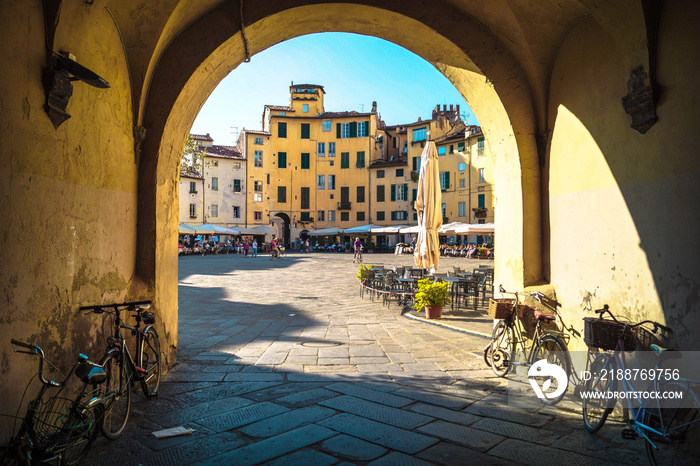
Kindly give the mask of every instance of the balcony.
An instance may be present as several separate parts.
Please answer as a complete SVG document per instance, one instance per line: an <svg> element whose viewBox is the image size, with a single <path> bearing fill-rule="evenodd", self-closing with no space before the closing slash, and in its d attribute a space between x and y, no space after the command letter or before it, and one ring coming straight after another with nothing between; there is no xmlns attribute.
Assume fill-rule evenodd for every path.
<svg viewBox="0 0 700 466"><path fill-rule="evenodd" d="M342 202L338 202L338 210L351 210L351 202L347 201L347 202L340 201Z"/></svg>

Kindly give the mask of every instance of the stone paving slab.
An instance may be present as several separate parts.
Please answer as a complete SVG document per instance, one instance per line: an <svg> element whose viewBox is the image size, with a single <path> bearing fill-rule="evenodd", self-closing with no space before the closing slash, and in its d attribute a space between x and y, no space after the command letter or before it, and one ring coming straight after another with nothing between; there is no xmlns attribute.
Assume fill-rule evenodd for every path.
<svg viewBox="0 0 700 466"><path fill-rule="evenodd" d="M265 438L280 434L301 426L329 417L335 414L335 410L316 405L287 412L247 425L240 429L240 432L252 437Z"/></svg>
<svg viewBox="0 0 700 466"><path fill-rule="evenodd" d="M223 454L195 464L195 466L210 466L251 465L265 462L302 448L316 443L336 435L333 430L317 425L308 425L261 441L244 447L229 451Z"/></svg>
<svg viewBox="0 0 700 466"><path fill-rule="evenodd" d="M196 422L202 426L217 432L229 430L288 411L287 408L268 402L263 402L247 406L231 411L200 419Z"/></svg>
<svg viewBox="0 0 700 466"><path fill-rule="evenodd" d="M447 466L451 466L463 464L469 464L495 466L508 465L508 466L522 464L517 461L512 461L498 458L469 448L446 442L442 442L421 452L416 455L417 457L427 461L431 464L437 464Z"/></svg>
<svg viewBox="0 0 700 466"><path fill-rule="evenodd" d="M342 434L333 437L319 444L320 448L336 456L342 457L352 461L370 461L384 455L387 451L387 449L371 443L346 435Z"/></svg>
<svg viewBox="0 0 700 466"><path fill-rule="evenodd" d="M440 420L434 422L421 427L417 431L440 438L449 440L475 450L484 452L488 450L504 440L505 437L469 427Z"/></svg>
<svg viewBox="0 0 700 466"><path fill-rule="evenodd" d="M339 414L319 422L318 424L343 433L395 450L410 454L420 451L437 442L436 438L431 437L366 419L350 414Z"/></svg>
<svg viewBox="0 0 700 466"><path fill-rule="evenodd" d="M322 402L320 404L336 410L349 413L386 424L410 430L427 423L433 420L433 418L416 413L409 412L346 395L342 395Z"/></svg>
<svg viewBox="0 0 700 466"><path fill-rule="evenodd" d="M223 412L234 410L251 404L252 401L239 397L233 397L206 403L198 404L189 408L162 413L156 415L152 414L147 417L164 427L170 427L179 425L185 422L193 421L215 414L219 414Z"/></svg>
<svg viewBox="0 0 700 466"><path fill-rule="evenodd" d="M302 449L275 460L263 463L266 466L307 466L311 465L316 466L329 466L337 463L338 459L334 457L312 449Z"/></svg>
<svg viewBox="0 0 700 466"><path fill-rule="evenodd" d="M414 403L414 400L377 390L377 385L373 386L374 389L360 385L341 382L325 386L327 389L348 395L385 405L397 408L403 407L408 405ZM391 387L393 390L397 387Z"/></svg>

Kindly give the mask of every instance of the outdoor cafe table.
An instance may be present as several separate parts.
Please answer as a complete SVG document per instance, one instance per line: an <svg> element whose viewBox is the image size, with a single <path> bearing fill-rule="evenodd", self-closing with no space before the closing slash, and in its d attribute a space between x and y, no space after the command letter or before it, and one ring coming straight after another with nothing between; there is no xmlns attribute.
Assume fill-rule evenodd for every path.
<svg viewBox="0 0 700 466"><path fill-rule="evenodd" d="M455 301L457 300L460 290L464 293L464 296L474 296L474 310L477 310L478 300L478 281L465 277L457 276L455 277L442 277L441 280L451 284L451 290L450 292L452 300L452 309L454 310ZM473 295L468 294L472 291Z"/></svg>

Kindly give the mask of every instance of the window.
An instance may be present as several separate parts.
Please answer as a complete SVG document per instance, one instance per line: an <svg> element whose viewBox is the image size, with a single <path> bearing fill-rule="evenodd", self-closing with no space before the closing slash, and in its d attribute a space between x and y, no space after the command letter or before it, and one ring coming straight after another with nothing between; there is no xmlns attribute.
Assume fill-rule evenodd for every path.
<svg viewBox="0 0 700 466"><path fill-rule="evenodd" d="M483 194L479 194L478 197L478 207L481 208L485 208L485 195Z"/></svg>
<svg viewBox="0 0 700 466"><path fill-rule="evenodd" d="M317 155L320 157L324 157L325 155L325 143L321 142L319 142L317 146Z"/></svg>
<svg viewBox="0 0 700 466"><path fill-rule="evenodd" d="M278 158L277 162L278 168L282 169L287 168L287 153L285 152L278 152L277 157Z"/></svg>
<svg viewBox="0 0 700 466"><path fill-rule="evenodd" d="M420 169L420 167L421 157L413 157L412 161L413 165L413 171L419 171Z"/></svg>
<svg viewBox="0 0 700 466"><path fill-rule="evenodd" d="M218 216L218 205L211 205L210 208L210 217L215 218L219 217Z"/></svg>
<svg viewBox="0 0 700 466"><path fill-rule="evenodd" d="M331 120L323 120L323 125L322 130L325 132L331 131Z"/></svg>
<svg viewBox="0 0 700 466"><path fill-rule="evenodd" d="M332 210L329 210L328 213L328 221L331 222L335 222L336 218L336 212Z"/></svg>
<svg viewBox="0 0 700 466"><path fill-rule="evenodd" d="M459 202L458 205L458 216L461 217L466 217L466 203L464 202Z"/></svg>
<svg viewBox="0 0 700 466"><path fill-rule="evenodd" d="M465 149L465 143L463 142L459 142L457 146L457 150L460 152L463 152Z"/></svg>
<svg viewBox="0 0 700 466"><path fill-rule="evenodd" d="M335 190L335 175L328 175L328 189L331 190Z"/></svg>
<svg viewBox="0 0 700 466"><path fill-rule="evenodd" d="M302 123L301 126L301 139L310 139L310 124L308 123Z"/></svg>
<svg viewBox="0 0 700 466"><path fill-rule="evenodd" d="M345 204L346 203L350 202L349 195L349 187L341 187L341 203Z"/></svg>
<svg viewBox="0 0 700 466"><path fill-rule="evenodd" d="M444 202L442 205L442 215L444 219L446 216L446 205Z"/></svg>
<svg viewBox="0 0 700 466"><path fill-rule="evenodd" d="M459 163L458 168L459 171L465 171L466 169L466 163L462 162L463 163Z"/></svg>
<svg viewBox="0 0 700 466"><path fill-rule="evenodd" d="M356 198L358 203L364 203L365 201L365 187L363 186L357 186Z"/></svg>
<svg viewBox="0 0 700 466"><path fill-rule="evenodd" d="M466 186L466 179L464 178L460 178L459 183L459 187L461 188L465 188Z"/></svg>
<svg viewBox="0 0 700 466"><path fill-rule="evenodd" d="M240 206L232 206L233 216L233 218L240 218Z"/></svg>
<svg viewBox="0 0 700 466"><path fill-rule="evenodd" d="M303 104L302 110L304 113L308 113L309 111L309 105L307 104Z"/></svg>
<svg viewBox="0 0 700 466"><path fill-rule="evenodd" d="M357 137L367 137L369 132L369 122L367 121L363 121L365 122L360 122L358 125L357 133Z"/></svg>
<svg viewBox="0 0 700 466"><path fill-rule="evenodd" d="M299 221L302 222L309 222L311 219L310 212L301 212Z"/></svg>
<svg viewBox="0 0 700 466"><path fill-rule="evenodd" d="M349 168L349 152L342 152L341 155L341 169L345 169Z"/></svg>
<svg viewBox="0 0 700 466"><path fill-rule="evenodd" d="M254 191L257 192L262 192L263 190L263 185L262 181L255 181L254 184Z"/></svg>
<svg viewBox="0 0 700 466"><path fill-rule="evenodd" d="M380 211L376 212L376 217L377 221L384 221L385 219L385 212L383 211Z"/></svg>
<svg viewBox="0 0 700 466"><path fill-rule="evenodd" d="M309 169L310 167L310 154L308 153L301 153L301 169Z"/></svg>
<svg viewBox="0 0 700 466"><path fill-rule="evenodd" d="M412 201L410 201L414 204L417 199L417 189L412 189Z"/></svg>
<svg viewBox="0 0 700 466"><path fill-rule="evenodd" d="M407 199L408 193L408 184L391 184L391 201L405 201L409 199Z"/></svg>
<svg viewBox="0 0 700 466"><path fill-rule="evenodd" d="M320 190L325 190L325 175L318 175L317 189Z"/></svg>
<svg viewBox="0 0 700 466"><path fill-rule="evenodd" d="M241 188L241 180L239 179L234 179L233 182L233 191L236 193L240 193L242 189Z"/></svg>
<svg viewBox="0 0 700 466"><path fill-rule="evenodd" d="M240 162L234 162L233 164L233 168L236 170L240 170L242 165L241 164Z"/></svg>
<svg viewBox="0 0 700 466"><path fill-rule="evenodd" d="M278 122L278 137L281 138L286 138L287 136L287 123L285 122Z"/></svg>
<svg viewBox="0 0 700 466"><path fill-rule="evenodd" d="M261 221L262 219L262 211L255 211L254 214L254 220L257 221Z"/></svg>
<svg viewBox="0 0 700 466"><path fill-rule="evenodd" d="M190 218L195 218L197 217L196 212L196 204L190 204L189 207Z"/></svg>
<svg viewBox="0 0 700 466"><path fill-rule="evenodd" d="M485 169L483 168L479 168L478 171L479 179L478 183L485 183Z"/></svg>
<svg viewBox="0 0 700 466"><path fill-rule="evenodd" d="M413 142L422 141L426 140L427 138L427 127L423 127L421 128L417 128L413 130Z"/></svg>
<svg viewBox="0 0 700 466"><path fill-rule="evenodd" d="M321 210L322 211L317 211L317 221L325 221L325 211Z"/></svg>
<svg viewBox="0 0 700 466"><path fill-rule="evenodd" d="M485 139L482 137L481 137L477 139L478 156L482 156L484 155L485 145Z"/></svg>
<svg viewBox="0 0 700 466"><path fill-rule="evenodd" d="M377 170L377 173L376 178L384 178L385 176L385 170Z"/></svg>
<svg viewBox="0 0 700 466"><path fill-rule="evenodd" d="M212 164L214 167L218 167L218 161L213 161Z"/></svg>
<svg viewBox="0 0 700 466"><path fill-rule="evenodd" d="M351 127L353 123L338 123L336 127L337 128L336 135L339 138L348 138L352 137L351 132ZM355 133L357 128L356 127L356 122L355 125Z"/></svg>
<svg viewBox="0 0 700 466"><path fill-rule="evenodd" d="M263 155L262 151L255 151L254 154L254 166L257 167L262 167L263 165L263 161L262 159Z"/></svg>
<svg viewBox="0 0 700 466"><path fill-rule="evenodd" d="M446 148L443 146L438 148L438 156L444 156L446 153Z"/></svg>
<svg viewBox="0 0 700 466"><path fill-rule="evenodd" d="M301 209L309 209L310 203L310 188L308 187L301 187L300 206Z"/></svg>
<svg viewBox="0 0 700 466"><path fill-rule="evenodd" d="M406 211L392 211L391 214L391 220L406 220L408 217L408 212Z"/></svg>
<svg viewBox="0 0 700 466"><path fill-rule="evenodd" d="M396 169L396 177L403 177L404 175L404 170L402 169Z"/></svg>
<svg viewBox="0 0 700 466"><path fill-rule="evenodd" d="M335 157L335 142L329 142L328 145L328 156L331 157Z"/></svg>
<svg viewBox="0 0 700 466"><path fill-rule="evenodd" d="M211 189L214 191L218 191L218 178L216 177L212 177L211 182Z"/></svg>
<svg viewBox="0 0 700 466"><path fill-rule="evenodd" d="M349 221L349 216L350 212L346 211L342 211L340 217L341 217L340 220L343 221Z"/></svg>
<svg viewBox="0 0 700 466"><path fill-rule="evenodd" d="M278 186L277 191L277 202L280 203L285 203L287 202L286 197L286 186Z"/></svg>
<svg viewBox="0 0 700 466"><path fill-rule="evenodd" d="M383 185L379 185L375 187L376 193L376 198L377 202L384 202L385 200L385 186Z"/></svg>
<svg viewBox="0 0 700 466"><path fill-rule="evenodd" d="M262 193L254 193L253 201L256 202L262 202Z"/></svg>
<svg viewBox="0 0 700 466"><path fill-rule="evenodd" d="M364 221L365 219L365 212L357 212L356 215L356 220L359 221Z"/></svg>
<svg viewBox="0 0 700 466"><path fill-rule="evenodd" d="M254 144L259 144L259 145L263 144L263 138L261 137L255 137L254 140Z"/></svg>
<svg viewBox="0 0 700 466"><path fill-rule="evenodd" d="M356 166L357 168L361 168L365 167L365 152L363 151L358 151L357 154L357 159Z"/></svg>
<svg viewBox="0 0 700 466"><path fill-rule="evenodd" d="M445 191L449 189L450 185L450 179L449 172L440 172L439 176L440 178L440 186L442 191Z"/></svg>
<svg viewBox="0 0 700 466"><path fill-rule="evenodd" d="M192 181L191 180L190 185L189 193L194 194L198 193L197 192L196 187L196 182Z"/></svg>

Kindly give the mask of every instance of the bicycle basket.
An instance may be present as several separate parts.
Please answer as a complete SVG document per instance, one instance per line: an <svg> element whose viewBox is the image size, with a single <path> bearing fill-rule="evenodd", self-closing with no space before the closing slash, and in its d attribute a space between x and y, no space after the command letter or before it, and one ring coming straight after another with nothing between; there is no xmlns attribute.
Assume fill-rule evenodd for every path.
<svg viewBox="0 0 700 466"><path fill-rule="evenodd" d="M92 415L92 411L78 406L72 411L74 400L60 397L50 397L46 403L38 406L32 421L34 447L45 451L58 452L84 440L84 434L91 429L96 421Z"/></svg>
<svg viewBox="0 0 700 466"><path fill-rule="evenodd" d="M652 332L645 328L640 326L633 329L635 337L637 342L636 349L643 351L651 351L651 345L659 342Z"/></svg>
<svg viewBox="0 0 700 466"><path fill-rule="evenodd" d="M155 316L153 313L149 312L143 312L141 315L143 323L149 325L156 323L155 322Z"/></svg>
<svg viewBox="0 0 700 466"><path fill-rule="evenodd" d="M610 320L588 317L584 319L584 342L590 347L594 347L603 350L615 350L618 340L624 335L623 342L625 351L634 351L636 346L636 338L633 332L622 323Z"/></svg>
<svg viewBox="0 0 700 466"><path fill-rule="evenodd" d="M510 317L512 311L512 307L515 301L514 299L497 299L491 298L489 303L488 314L495 319L505 319Z"/></svg>

